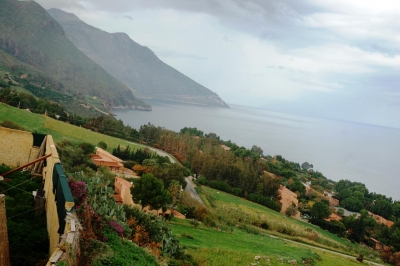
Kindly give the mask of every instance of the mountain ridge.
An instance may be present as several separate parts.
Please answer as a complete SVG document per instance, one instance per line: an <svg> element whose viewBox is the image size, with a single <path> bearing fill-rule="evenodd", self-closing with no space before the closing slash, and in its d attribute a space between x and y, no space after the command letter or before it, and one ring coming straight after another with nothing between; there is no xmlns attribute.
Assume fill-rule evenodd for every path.
<svg viewBox="0 0 400 266"><path fill-rule="evenodd" d="M191 79L162 61L156 55L152 50L145 46L143 46L133 40L125 33L120 32L116 33L108 33L102 30L87 24L81 20L74 14L53 8L48 10L49 14L60 23L71 42L90 58L101 66L112 75L123 83L132 90L137 97L144 99L157 99L187 103L192 104L216 106L223 107L229 107L217 94Z"/></svg>
<svg viewBox="0 0 400 266"><path fill-rule="evenodd" d="M46 86L52 89L72 96L83 103L91 102L96 107L108 112L113 108L118 107L136 108L149 110L150 106L144 103L133 95L130 89L117 80L73 45L66 36L62 26L47 13L40 5L33 1L0 0L0 50L13 58L0 58L0 67L9 69L16 74L31 74L42 77L43 84L37 85L38 89L42 89ZM69 108L71 112L76 110Z"/></svg>

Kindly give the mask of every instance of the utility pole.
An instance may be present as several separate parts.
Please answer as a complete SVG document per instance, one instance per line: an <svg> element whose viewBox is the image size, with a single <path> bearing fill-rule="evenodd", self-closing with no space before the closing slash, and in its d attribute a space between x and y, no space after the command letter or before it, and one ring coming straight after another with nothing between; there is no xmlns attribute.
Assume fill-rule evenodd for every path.
<svg viewBox="0 0 400 266"><path fill-rule="evenodd" d="M5 196L4 194L0 194L0 240L1 238L0 245L0 265L9 266L10 266L9 251L8 233L7 228L6 210L5 205Z"/></svg>

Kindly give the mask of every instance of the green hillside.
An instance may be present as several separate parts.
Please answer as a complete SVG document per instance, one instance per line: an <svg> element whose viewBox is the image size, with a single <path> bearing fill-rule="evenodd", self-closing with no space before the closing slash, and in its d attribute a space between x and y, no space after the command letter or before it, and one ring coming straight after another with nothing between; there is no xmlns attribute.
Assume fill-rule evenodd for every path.
<svg viewBox="0 0 400 266"><path fill-rule="evenodd" d="M221 191L216 190L202 185L198 190L208 208L208 221L213 220L212 226L205 224L196 225L188 220L184 221L176 219L171 224L173 233L178 236L180 241L188 250L191 255L200 262L205 263L199 265L248 265L253 262L254 256L270 256L270 261L261 260L259 265L281 265L277 258L284 258L285 264L289 260L305 261L309 260L314 262L305 265L354 265L358 264L355 258L358 254L363 254L366 259L370 254L380 262L379 255L369 248L352 243L311 224L287 217L282 214L260 205ZM269 229L262 229L258 225L262 223L266 224ZM351 258L340 255L334 252L351 255Z"/></svg>
<svg viewBox="0 0 400 266"><path fill-rule="evenodd" d="M21 126L28 131L45 134L51 134L55 142L58 142L64 140L68 140L74 143L78 143L85 142L90 143L96 146L101 141L105 142L110 149L117 147L118 145L125 146L129 145L131 148L140 147L127 141L105 135L80 127L68 124L46 116L32 113L28 111L2 104L0 104L0 122L6 119L15 123Z"/></svg>
<svg viewBox="0 0 400 266"><path fill-rule="evenodd" d="M47 87L85 102L87 98L95 99L95 106L103 110L109 111L112 107L124 106L142 109L149 109L148 105L134 97L130 89L123 85L80 51L69 41L60 25L39 5L33 1L24 2L11 0L0 0L0 51L4 51L0 57L0 67L7 69L19 77L25 76L27 80L42 81L37 88ZM66 106L68 110L73 111L73 106Z"/></svg>

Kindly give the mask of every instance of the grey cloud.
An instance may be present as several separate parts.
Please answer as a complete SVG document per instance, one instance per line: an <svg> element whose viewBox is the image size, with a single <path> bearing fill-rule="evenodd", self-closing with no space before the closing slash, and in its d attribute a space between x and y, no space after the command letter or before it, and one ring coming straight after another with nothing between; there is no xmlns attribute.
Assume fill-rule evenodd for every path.
<svg viewBox="0 0 400 266"><path fill-rule="evenodd" d="M129 19L129 20L133 20L132 16L128 15L124 15L123 17Z"/></svg>
<svg viewBox="0 0 400 266"><path fill-rule="evenodd" d="M157 56L164 57L181 58L185 58L199 60L207 60L207 58L206 57L198 56L196 55L183 53L175 51L165 50L158 50L157 55ZM153 50L153 47L152 48Z"/></svg>
<svg viewBox="0 0 400 266"><path fill-rule="evenodd" d="M84 9L84 6L77 0L38 0L34 1L36 2L46 9L54 8L67 9Z"/></svg>

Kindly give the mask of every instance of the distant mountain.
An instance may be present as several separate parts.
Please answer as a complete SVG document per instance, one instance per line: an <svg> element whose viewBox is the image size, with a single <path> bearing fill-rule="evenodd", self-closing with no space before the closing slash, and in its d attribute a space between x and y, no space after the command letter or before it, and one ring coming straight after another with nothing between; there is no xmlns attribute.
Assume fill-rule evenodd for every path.
<svg viewBox="0 0 400 266"><path fill-rule="evenodd" d="M69 96L75 103L64 107L71 112L77 112L76 102L80 102L79 106L85 109L91 108L97 110L109 111L113 107L148 109L151 107L135 97L130 89L117 80L78 49L66 36L62 27L39 5L33 1L0 0L0 68L6 69L21 78L20 83L34 85L36 89L50 89Z"/></svg>
<svg viewBox="0 0 400 266"><path fill-rule="evenodd" d="M73 14L57 9L49 9L49 14L61 24L68 38L83 52L90 58L101 66L119 80L132 89L135 95L141 98L145 98L160 99L195 104L228 107L224 101L216 94L181 73L163 62L148 48L140 45L129 38L127 34L123 33L115 33L111 34L86 24Z"/></svg>

